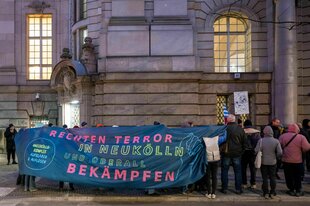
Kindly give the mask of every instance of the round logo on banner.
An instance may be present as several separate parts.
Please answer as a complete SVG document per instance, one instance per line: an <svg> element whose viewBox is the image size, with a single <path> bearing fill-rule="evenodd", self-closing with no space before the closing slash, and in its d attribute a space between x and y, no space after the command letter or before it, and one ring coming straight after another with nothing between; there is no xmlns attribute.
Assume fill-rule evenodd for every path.
<svg viewBox="0 0 310 206"><path fill-rule="evenodd" d="M49 166L52 162L55 156L55 147L54 143L50 140L45 138L41 138L33 140L27 145L24 157L24 161L26 166L30 169L35 170L42 170Z"/></svg>

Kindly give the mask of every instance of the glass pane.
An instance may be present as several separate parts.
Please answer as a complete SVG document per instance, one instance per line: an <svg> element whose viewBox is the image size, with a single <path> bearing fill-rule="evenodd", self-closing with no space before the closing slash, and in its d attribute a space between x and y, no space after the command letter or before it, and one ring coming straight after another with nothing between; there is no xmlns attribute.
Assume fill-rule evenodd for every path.
<svg viewBox="0 0 310 206"><path fill-rule="evenodd" d="M238 50L237 49L237 45L239 45L235 43L231 43L230 46L230 51Z"/></svg>
<svg viewBox="0 0 310 206"><path fill-rule="evenodd" d="M226 59L227 57L227 51L220 51L219 54L219 58Z"/></svg>
<svg viewBox="0 0 310 206"><path fill-rule="evenodd" d="M38 67L29 67L29 79L34 79L32 80L40 79L40 68Z"/></svg>
<svg viewBox="0 0 310 206"><path fill-rule="evenodd" d="M245 35L239 35L237 36L238 40L237 41L242 43L245 42Z"/></svg>
<svg viewBox="0 0 310 206"><path fill-rule="evenodd" d="M219 50L223 51L227 51L227 44L226 43L224 44L219 44Z"/></svg>
<svg viewBox="0 0 310 206"><path fill-rule="evenodd" d="M225 35L226 36L222 35L220 37L220 42L223 43L227 43L227 36Z"/></svg>
<svg viewBox="0 0 310 206"><path fill-rule="evenodd" d="M214 44L214 51L218 51L220 49L220 45L218 44Z"/></svg>
<svg viewBox="0 0 310 206"><path fill-rule="evenodd" d="M230 31L233 32L237 32L238 30L237 29L237 25L230 25Z"/></svg>
<svg viewBox="0 0 310 206"><path fill-rule="evenodd" d="M214 28L214 32L219 32L220 30L219 25L215 25L213 26Z"/></svg>
<svg viewBox="0 0 310 206"><path fill-rule="evenodd" d="M227 18L225 17L223 17L219 19L219 24L221 24L226 25L227 23Z"/></svg>
<svg viewBox="0 0 310 206"><path fill-rule="evenodd" d="M245 25L243 23L242 25L238 25L237 30L239 32L243 32L247 29L245 29Z"/></svg>
<svg viewBox="0 0 310 206"><path fill-rule="evenodd" d="M214 43L216 43L220 41L220 36L216 35L214 35Z"/></svg>
<svg viewBox="0 0 310 206"><path fill-rule="evenodd" d="M227 67L220 67L219 73L220 72L227 72Z"/></svg>
<svg viewBox="0 0 310 206"><path fill-rule="evenodd" d="M239 66L238 68L238 72L245 72L245 67Z"/></svg>
<svg viewBox="0 0 310 206"><path fill-rule="evenodd" d="M230 41L230 43L234 43L237 42L238 38L238 36L236 35L230 35L230 39L229 37Z"/></svg>
<svg viewBox="0 0 310 206"><path fill-rule="evenodd" d="M235 18L230 17L229 20L230 24L237 24L237 19Z"/></svg>
<svg viewBox="0 0 310 206"><path fill-rule="evenodd" d="M230 66L229 72L237 72L238 71L236 66L234 65L235 66Z"/></svg>
<svg viewBox="0 0 310 206"><path fill-rule="evenodd" d="M238 43L238 50L243 51L245 50L245 43Z"/></svg>
<svg viewBox="0 0 310 206"><path fill-rule="evenodd" d="M221 25L219 26L220 28L220 32L227 32L227 25Z"/></svg>
<svg viewBox="0 0 310 206"><path fill-rule="evenodd" d="M227 65L227 59L218 59L219 65L219 66L226 67Z"/></svg>

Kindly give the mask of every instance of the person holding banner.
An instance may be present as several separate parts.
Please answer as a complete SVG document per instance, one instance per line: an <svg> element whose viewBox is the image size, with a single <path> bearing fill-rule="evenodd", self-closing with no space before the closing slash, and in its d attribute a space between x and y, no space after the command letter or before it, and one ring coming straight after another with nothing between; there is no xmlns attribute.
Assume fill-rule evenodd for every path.
<svg viewBox="0 0 310 206"><path fill-rule="evenodd" d="M59 183L59 190L63 190L64 188L64 183L65 182L61 181ZM69 183L70 190L73 191L74 190L73 183ZM69 127L65 124L64 123L63 127L66 131L68 128Z"/></svg>
<svg viewBox="0 0 310 206"><path fill-rule="evenodd" d="M235 176L235 190L236 194L242 194L243 192L241 186L242 182L241 163L241 157L244 152L246 147L246 143L247 139L244 131L236 122L235 116L229 113L227 120L227 139L225 144L221 148L221 157L222 161L221 172L221 177L222 187L221 192L225 194L227 193L228 185L228 173L230 165L232 164L234 170Z"/></svg>

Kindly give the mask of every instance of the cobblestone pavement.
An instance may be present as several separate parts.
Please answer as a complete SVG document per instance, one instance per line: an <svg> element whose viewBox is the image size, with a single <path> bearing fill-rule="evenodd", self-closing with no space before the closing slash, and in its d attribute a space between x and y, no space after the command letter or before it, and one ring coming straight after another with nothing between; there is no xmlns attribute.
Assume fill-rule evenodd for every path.
<svg viewBox="0 0 310 206"><path fill-rule="evenodd" d="M126 204L133 203L139 204L144 203L152 204L153 203L177 202L181 203L186 202L196 203L203 202L215 203L216 202L236 203L245 202L275 202L273 203L289 202L310 203L310 173L307 173L303 183L305 194L303 197L295 197L289 196L285 193L287 190L286 188L282 171L280 172L281 180L278 180L277 185L277 197L271 200L266 200L262 197L262 193L260 189L261 183L260 172L258 172L257 187L259 189L246 189L242 195L235 195L233 188L234 183L232 173L230 176L229 189L227 194L217 193L217 198L213 200L210 200L205 197L203 192L195 192L185 195L181 193L180 189L157 190L159 195L153 196L145 195L143 190L125 189L116 189L98 188L82 185L74 185L75 189L74 191L70 191L66 183L63 191L58 191L58 182L52 181L47 179L39 178L36 179L36 183L39 190L35 192L24 192L22 187L16 185L16 179L18 172L18 165L6 165L6 156L0 153L0 206L9 205L24 205L25 199L29 202L67 202L69 206L73 202L85 202L92 203L91 206L95 202L115 203L119 204L126 203Z"/></svg>

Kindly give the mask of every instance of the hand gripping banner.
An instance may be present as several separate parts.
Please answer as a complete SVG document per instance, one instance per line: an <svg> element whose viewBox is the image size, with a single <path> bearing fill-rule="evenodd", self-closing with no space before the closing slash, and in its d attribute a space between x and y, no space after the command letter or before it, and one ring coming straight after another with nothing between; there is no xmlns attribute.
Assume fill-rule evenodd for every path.
<svg viewBox="0 0 310 206"><path fill-rule="evenodd" d="M21 129L15 139L19 164L20 173L34 176L38 176L58 181L65 181L80 184L85 184L103 187L150 188L166 188L183 186L194 182L200 179L205 174L206 157L205 146L203 142L203 137L207 137L211 138L218 135L222 136L221 141L225 138L226 132L226 126L206 126L187 128L168 128L163 125L157 125L155 126L112 127L66 129L58 127L47 127L28 129Z"/></svg>

